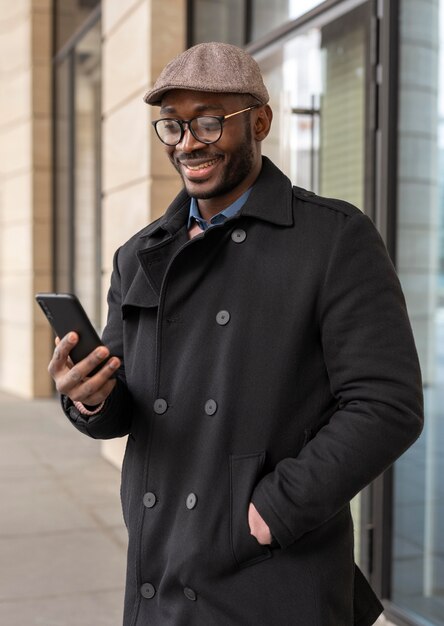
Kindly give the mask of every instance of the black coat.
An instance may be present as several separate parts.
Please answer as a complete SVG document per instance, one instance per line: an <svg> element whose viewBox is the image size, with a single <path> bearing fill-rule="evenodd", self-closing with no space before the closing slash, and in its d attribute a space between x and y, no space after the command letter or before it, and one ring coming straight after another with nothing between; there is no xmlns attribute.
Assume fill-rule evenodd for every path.
<svg viewBox="0 0 444 626"><path fill-rule="evenodd" d="M382 609L353 560L353 529L348 501L385 469L418 437L422 426L422 390L416 353L401 288L384 246L371 221L352 205L298 189L266 158L261 173L240 215L188 241L187 234L188 196L182 191L163 217L133 237L116 253L109 297L109 316L103 340L124 363L117 384L102 413L87 420L65 399L65 410L78 429L97 439L129 435L122 473L122 511L130 534L124 626L370 626ZM246 510L251 499L276 538L273 547L260 546L249 533Z"/></svg>

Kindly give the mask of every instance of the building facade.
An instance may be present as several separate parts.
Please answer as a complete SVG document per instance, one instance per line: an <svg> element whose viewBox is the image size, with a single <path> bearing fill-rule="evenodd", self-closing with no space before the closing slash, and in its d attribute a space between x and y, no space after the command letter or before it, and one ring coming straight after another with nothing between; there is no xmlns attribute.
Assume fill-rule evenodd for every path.
<svg viewBox="0 0 444 626"><path fill-rule="evenodd" d="M420 439L394 467L361 494L353 503L357 558L385 603L387 618L397 625L444 625L444 493L439 478L444 446L444 191L444 0L59 0L0 0L0 369L0 389L28 397L53 395L47 369L53 341L47 324L34 302L35 291L75 291L99 330L105 322L107 289L114 250L136 231L160 215L181 186L149 124L156 111L142 102L142 96L168 60L195 42L218 40L245 46L260 63L271 97L275 121L263 149L298 185L350 201L368 214L379 228L402 280L422 366L426 404L426 427ZM103 453L118 464L123 448L122 440L105 444Z"/></svg>

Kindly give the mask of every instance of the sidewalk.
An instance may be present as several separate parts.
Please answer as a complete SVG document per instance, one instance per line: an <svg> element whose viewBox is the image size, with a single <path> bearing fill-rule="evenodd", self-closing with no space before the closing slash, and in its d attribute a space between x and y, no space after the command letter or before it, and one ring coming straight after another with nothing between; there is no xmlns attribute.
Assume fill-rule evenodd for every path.
<svg viewBox="0 0 444 626"><path fill-rule="evenodd" d="M56 400L42 400L26 401L0 392L0 624L6 626L121 626L126 553L126 531L122 520L119 496L120 473L100 456L99 443L82 435L74 429L63 415Z"/></svg>

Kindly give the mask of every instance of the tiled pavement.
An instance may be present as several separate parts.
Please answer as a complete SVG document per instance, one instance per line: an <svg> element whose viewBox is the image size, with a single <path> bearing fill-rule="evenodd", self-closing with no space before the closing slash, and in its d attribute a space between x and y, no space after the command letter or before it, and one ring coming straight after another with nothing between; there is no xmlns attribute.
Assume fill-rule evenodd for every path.
<svg viewBox="0 0 444 626"><path fill-rule="evenodd" d="M119 497L119 472L100 456L100 443L78 433L63 416L56 400L23 400L0 392L0 626L121 626L127 537L122 520Z"/></svg>

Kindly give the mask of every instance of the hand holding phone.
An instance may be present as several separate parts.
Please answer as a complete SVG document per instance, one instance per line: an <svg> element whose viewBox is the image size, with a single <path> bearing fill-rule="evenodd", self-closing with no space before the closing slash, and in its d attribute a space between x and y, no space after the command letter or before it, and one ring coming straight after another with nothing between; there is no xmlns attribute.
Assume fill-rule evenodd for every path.
<svg viewBox="0 0 444 626"><path fill-rule="evenodd" d="M79 401L89 405L98 405L110 394L116 383L113 377L120 364L119 358L110 357L109 350L104 346L79 301L73 294L39 293L35 298L60 340L57 345L50 363L48 369L56 384L56 388L59 392L68 396L74 401Z"/></svg>

